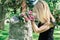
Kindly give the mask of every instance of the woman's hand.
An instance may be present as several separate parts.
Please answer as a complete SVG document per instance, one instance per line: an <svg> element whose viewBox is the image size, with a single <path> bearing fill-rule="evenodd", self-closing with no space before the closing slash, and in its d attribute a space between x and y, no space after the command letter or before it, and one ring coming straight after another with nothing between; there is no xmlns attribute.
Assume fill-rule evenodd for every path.
<svg viewBox="0 0 60 40"><path fill-rule="evenodd" d="M35 21L35 17L31 14L34 13L30 10L26 15L24 11L21 15L23 18L24 16L25 21L30 21L28 20L33 21Z"/></svg>
<svg viewBox="0 0 60 40"><path fill-rule="evenodd" d="M33 15L28 15L28 18L25 14L21 14L22 17L24 17L25 21L30 21L28 20L33 21L35 20L35 19Z"/></svg>
<svg viewBox="0 0 60 40"><path fill-rule="evenodd" d="M21 16L24 17L25 21L28 22L29 20L29 19L24 12L23 14L22 12Z"/></svg>
<svg viewBox="0 0 60 40"><path fill-rule="evenodd" d="M28 13L28 17L30 21L34 21L35 18L32 13L34 13L30 10Z"/></svg>
<svg viewBox="0 0 60 40"><path fill-rule="evenodd" d="M34 21L35 20L34 16L30 15L28 17L30 21Z"/></svg>

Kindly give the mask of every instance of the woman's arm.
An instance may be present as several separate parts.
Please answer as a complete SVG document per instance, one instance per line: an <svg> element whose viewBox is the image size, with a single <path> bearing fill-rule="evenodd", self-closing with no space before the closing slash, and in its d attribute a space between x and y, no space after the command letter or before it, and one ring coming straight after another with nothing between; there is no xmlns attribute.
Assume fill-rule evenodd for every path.
<svg viewBox="0 0 60 40"><path fill-rule="evenodd" d="M46 31L51 28L49 26L50 24L51 23L47 22L39 28L37 26L34 21L31 21L32 27L35 32L40 33L41 33Z"/></svg>

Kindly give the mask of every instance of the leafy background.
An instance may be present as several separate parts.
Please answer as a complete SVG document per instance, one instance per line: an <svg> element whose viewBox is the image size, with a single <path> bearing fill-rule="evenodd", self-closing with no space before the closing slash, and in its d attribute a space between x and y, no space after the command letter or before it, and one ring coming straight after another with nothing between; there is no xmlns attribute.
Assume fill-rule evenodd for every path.
<svg viewBox="0 0 60 40"><path fill-rule="evenodd" d="M60 26L59 25L60 25L60 6L59 5L60 5L60 0L46 0L47 3L47 2L53 15L54 15L55 18L56 18L56 23L58 25L58 28L56 27L54 31L54 40L60 40ZM12 16L14 16L14 15L18 15L20 11L19 10L18 8L17 5L12 6L14 5L10 6L7 4L10 7L11 7L11 8L6 7L6 10L8 8L8 10L9 12L6 13L6 18L11 18ZM0 40L8 40L9 37L9 23L7 23L4 25L4 30L0 30ZM38 39L38 34L37 33L33 33L33 40L37 40ZM17 7L18 10L17 10L18 12L16 14L14 14L13 10L16 10L16 9L12 9L12 8L16 8ZM6 5L4 2L7 0L2 0L2 6L3 4ZM11 4L10 4L11 5L11 4L14 4L13 2L11 2ZM7 2L9 2L9 0ZM16 6L16 7L13 7ZM11 0L12 1L12 0ZM20 1L20 0L19 0ZM0 2L1 3L1 2ZM18 3L19 4L19 3ZM19 5L18 5L19 6Z"/></svg>

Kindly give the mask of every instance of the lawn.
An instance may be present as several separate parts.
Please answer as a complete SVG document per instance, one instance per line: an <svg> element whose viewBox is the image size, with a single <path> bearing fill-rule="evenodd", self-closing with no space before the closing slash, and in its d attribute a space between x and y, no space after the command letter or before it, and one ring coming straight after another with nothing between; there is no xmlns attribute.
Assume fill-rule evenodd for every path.
<svg viewBox="0 0 60 40"><path fill-rule="evenodd" d="M4 30L0 30L0 40L8 40L9 34L9 24L5 25L5 26ZM55 28L54 33L54 40L60 40L60 26L57 28ZM33 40L38 40L38 33L33 33Z"/></svg>
<svg viewBox="0 0 60 40"><path fill-rule="evenodd" d="M8 40L9 34L9 24L8 24L4 26L4 30L0 30L0 40Z"/></svg>

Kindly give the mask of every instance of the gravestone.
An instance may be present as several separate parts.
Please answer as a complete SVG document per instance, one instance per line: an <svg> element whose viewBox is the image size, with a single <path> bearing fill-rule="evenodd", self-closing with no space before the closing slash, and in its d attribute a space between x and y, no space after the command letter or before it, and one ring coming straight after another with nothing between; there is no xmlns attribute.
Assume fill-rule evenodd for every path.
<svg viewBox="0 0 60 40"><path fill-rule="evenodd" d="M14 23L10 22L10 27L9 36L9 40L32 40L32 29L31 22L29 20L28 22L24 24L23 22L20 22L16 20L17 22L18 23Z"/></svg>

